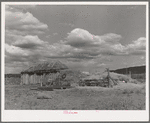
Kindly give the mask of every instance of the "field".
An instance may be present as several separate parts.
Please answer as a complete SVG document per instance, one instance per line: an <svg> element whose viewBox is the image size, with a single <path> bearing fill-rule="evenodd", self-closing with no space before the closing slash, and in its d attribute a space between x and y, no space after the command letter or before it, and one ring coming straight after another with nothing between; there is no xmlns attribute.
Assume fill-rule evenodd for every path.
<svg viewBox="0 0 150 123"><path fill-rule="evenodd" d="M142 74L132 74L131 76L132 78L144 83L146 80L146 74L144 73Z"/></svg>
<svg viewBox="0 0 150 123"><path fill-rule="evenodd" d="M145 83L140 83L136 84L132 83L127 83L119 82L119 84L118 85L113 87L114 88L93 87L84 87L76 86L72 88L68 89L55 89L52 91L42 91L32 90L30 89L36 87L36 85L20 85L12 83L13 84L5 84L5 109L8 110L145 110ZM36 98L40 95L48 95L50 99L38 99Z"/></svg>

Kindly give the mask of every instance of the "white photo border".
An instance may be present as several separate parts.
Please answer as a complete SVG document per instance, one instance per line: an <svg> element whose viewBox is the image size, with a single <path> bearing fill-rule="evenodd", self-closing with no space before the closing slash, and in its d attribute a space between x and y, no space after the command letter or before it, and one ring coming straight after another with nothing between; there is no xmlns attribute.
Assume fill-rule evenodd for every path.
<svg viewBox="0 0 150 123"><path fill-rule="evenodd" d="M17 121L15 122L22 121L38 121L36 122L43 121L149 121L149 6L148 2L122 2L110 1L112 2L106 1L108 2L1 2L1 13L2 11L1 19L2 17L1 26L1 63L1 100L1 115L2 121L9 121L7 122L13 121ZM5 98L5 86L4 82L5 78L4 79L5 69L5 53L4 55L5 49L5 5L146 5L146 56L146 110L122 110L124 111L118 110L102 110L104 111L97 110L99 111L93 110L73 110L73 111L78 113L76 114L65 114L64 115L63 110L6 110L4 109L5 103L4 104ZM67 110L70 111L72 111L71 110Z"/></svg>

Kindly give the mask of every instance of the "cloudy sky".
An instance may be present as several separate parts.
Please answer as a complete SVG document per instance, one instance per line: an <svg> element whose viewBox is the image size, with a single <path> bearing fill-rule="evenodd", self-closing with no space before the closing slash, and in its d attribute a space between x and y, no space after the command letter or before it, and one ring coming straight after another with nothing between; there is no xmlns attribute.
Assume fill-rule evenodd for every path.
<svg viewBox="0 0 150 123"><path fill-rule="evenodd" d="M87 6L83 5L79 6L64 5L59 6L53 5L6 5L5 8L5 73L18 73L32 65L39 62L48 61L55 59L57 59L64 63L70 68L83 71L103 71L107 66L111 69L116 69L126 67L134 66L145 65L146 39L146 6L139 5L133 6L120 5L118 6L111 5L111 6L102 5L92 6L91 5Z"/></svg>

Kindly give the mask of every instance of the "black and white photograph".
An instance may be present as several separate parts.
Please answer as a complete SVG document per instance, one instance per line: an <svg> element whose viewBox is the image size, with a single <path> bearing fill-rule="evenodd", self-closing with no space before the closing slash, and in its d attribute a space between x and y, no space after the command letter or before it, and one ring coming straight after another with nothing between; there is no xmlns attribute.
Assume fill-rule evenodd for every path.
<svg viewBox="0 0 150 123"><path fill-rule="evenodd" d="M148 118L149 95L147 92L149 88L148 71L149 43L148 36L148 2L61 2L3 2L1 9L2 9L2 58L2 71L3 80L1 84L3 97L2 100L3 111L6 112L3 118L9 121L13 119L17 121L17 116L20 122L21 118L25 119L25 116L19 117L19 111L25 113L24 115L29 116L39 112L35 117L36 121L55 119L62 121L66 118L77 120L77 116L81 121L87 121L94 120L94 116L96 121L100 120L100 118L113 121L113 117L109 115L121 112L123 112L127 114L119 117L121 118L130 115L131 120L136 120L141 118L141 121ZM56 117L43 118L38 115L42 114L43 117L47 117L49 112L53 113ZM134 118L131 116L132 112L142 113ZM58 118L57 114L63 115ZM27 111L35 112L33 113L28 113ZM28 119L33 121L33 117ZM14 115L9 117L8 118L9 114ZM93 116L89 114L93 112ZM84 116L87 112L88 116ZM80 117L81 113L83 117Z"/></svg>

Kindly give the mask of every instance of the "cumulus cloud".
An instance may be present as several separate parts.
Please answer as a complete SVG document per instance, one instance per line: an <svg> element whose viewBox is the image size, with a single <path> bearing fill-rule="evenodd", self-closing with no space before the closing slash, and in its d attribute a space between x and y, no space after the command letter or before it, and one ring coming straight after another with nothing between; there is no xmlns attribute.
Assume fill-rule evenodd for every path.
<svg viewBox="0 0 150 123"><path fill-rule="evenodd" d="M5 44L5 61L6 65L13 64L15 62L27 62L29 64L33 64L40 61L41 59L45 59L44 58L42 53L44 53L44 50L38 49L31 49L33 50L18 47L11 45Z"/></svg>
<svg viewBox="0 0 150 123"><path fill-rule="evenodd" d="M73 30L69 33L68 34L68 38L67 36L66 41L67 39L66 44L68 44L74 47L90 47L94 46L94 47L98 46L99 47L103 45L107 45L105 44L109 45L110 43L117 44L119 40L123 37L122 36L117 34L111 33L106 34L101 36L94 35L90 33L86 30L78 28L77 28Z"/></svg>
<svg viewBox="0 0 150 123"><path fill-rule="evenodd" d="M61 41L56 43L50 44L48 42L41 40L37 35L33 35L25 34L27 35L19 34L19 33L18 29L14 30L6 30L6 42L7 42L5 46L6 56L6 62L8 65L15 62L22 62L27 64L25 65L33 64L34 62L38 62L42 60L44 61L50 59L61 59L61 61L67 62L68 66L77 67L82 67L80 68L86 67L90 68L89 67L93 68L93 66L102 68L103 67L108 64L105 62L112 62L111 57L111 56L128 55L140 55L143 59L142 55L145 53L146 39L142 37L134 41L127 45L123 45L119 42L122 38L120 35L116 34L110 33L100 36L92 34L86 30L78 28L72 30L65 39L65 41ZM24 22L28 22L25 19Z"/></svg>
<svg viewBox="0 0 150 123"><path fill-rule="evenodd" d="M112 42L112 43L120 41L120 39L123 37L120 35L112 33L110 33L100 36L101 40L103 40L107 42Z"/></svg>
<svg viewBox="0 0 150 123"><path fill-rule="evenodd" d="M42 23L29 12L27 10L35 7L34 5L32 6L24 6L18 5L20 6L12 5L10 6L6 5L5 8L5 61L7 68L5 69L9 68L13 70L12 66L10 66L11 64L15 66L16 61L18 63L22 62L23 63L25 62L29 64L33 64L33 63L38 61L41 59L44 52L44 48L47 42L44 41L39 38L38 35L41 34L46 33L44 32L48 30L48 28L47 24Z"/></svg>
<svg viewBox="0 0 150 123"><path fill-rule="evenodd" d="M62 41L58 43L51 44L51 45L43 41L38 38L38 36L33 36L29 35L17 38L14 37L15 40L10 47L12 47L16 49L17 50L21 50L21 52L24 52L24 49L30 49L27 51L30 51L30 55L43 56L47 58L51 58L58 59L58 58L63 59L67 58L68 59L72 58L73 59L93 59L100 58L103 56L109 56L126 55L130 55L128 54L135 55L142 55L145 51L146 50L141 50L145 48L144 38L139 38L138 40L134 41L126 46L121 45L118 41L118 43L107 43L111 41L105 41L100 39L99 45L94 46L92 43L94 43L98 41L96 40L95 42L94 35L90 34L89 32L85 30L76 29L72 31L70 32L72 33L68 33L67 41L64 42ZM86 46L80 47L73 47L76 45L72 45L72 42L77 41L73 39L76 38L81 39L76 42L80 44L80 40L82 45L84 42L90 46L92 44L92 47L88 47L88 49ZM40 48L35 48L35 47L43 46ZM32 51L29 50L32 49ZM80 36L77 35L79 34ZM107 37L108 39L108 34Z"/></svg>
<svg viewBox="0 0 150 123"><path fill-rule="evenodd" d="M106 49L110 49L112 50L109 52L115 51L113 52L117 52L114 50L121 51L120 47L123 48L123 46L118 42L122 37L120 35L111 33L100 36L96 35L94 35L90 33L86 30L78 28L77 28L73 30L69 33L68 32L68 37L66 39L65 44L71 45L73 47L82 48L86 48L95 49L95 50L104 52Z"/></svg>
<svg viewBox="0 0 150 123"><path fill-rule="evenodd" d="M36 48L44 45L46 42L45 42L40 39L39 38L37 35L22 35L22 33L16 33L20 31L13 30L15 31L6 30L5 33L5 42L8 44L16 46L22 48Z"/></svg>
<svg viewBox="0 0 150 123"><path fill-rule="evenodd" d="M86 30L78 28L77 28L73 30L69 33L68 32L68 37L66 39L67 41L65 43L70 45L74 47L88 47L100 45L103 41L98 39L98 37L96 37L90 33Z"/></svg>
<svg viewBox="0 0 150 123"><path fill-rule="evenodd" d="M45 32L48 28L47 24L45 24L41 22L36 18L29 12L25 12L25 13L21 11L18 11L14 10L16 11L12 10L15 9L11 6L12 7L7 6L6 8L5 15L5 19L6 29L12 30L16 30L23 31L27 33L27 31L29 35L30 34L33 32L44 33L44 30Z"/></svg>
<svg viewBox="0 0 150 123"><path fill-rule="evenodd" d="M146 38L144 37L140 37L140 38L134 41L130 44L127 45L127 50L145 50L146 48Z"/></svg>
<svg viewBox="0 0 150 123"><path fill-rule="evenodd" d="M135 41L132 42L132 43L125 46L126 45L123 45L119 42L122 38L122 36L117 34L112 33L104 34L106 35L97 36L99 35L94 35L90 33L86 30L78 28L77 28L68 33L68 35L66 39L65 44L81 49L83 49L85 53L89 50L96 52L97 55L101 54L104 55L140 55L144 53L145 51L145 46L146 48L145 40L147 40L143 37L140 38Z"/></svg>
<svg viewBox="0 0 150 123"><path fill-rule="evenodd" d="M36 48L44 45L45 42L39 39L37 35L35 36L29 35L25 35L27 36L23 36L17 39L13 44L15 46L22 48L30 48L28 49L32 48Z"/></svg>
<svg viewBox="0 0 150 123"><path fill-rule="evenodd" d="M29 51L28 50L24 50L18 47L16 47L12 45L5 44L5 51L9 53L10 54L20 56L28 56L29 55Z"/></svg>
<svg viewBox="0 0 150 123"><path fill-rule="evenodd" d="M146 53L146 38L144 37L140 37L140 38L134 41L131 41L133 42L129 44L123 49L127 52L129 53L127 54L134 55L145 55Z"/></svg>
<svg viewBox="0 0 150 123"><path fill-rule="evenodd" d="M7 65L5 65L5 72L8 73L18 73L16 74L20 73L20 71L24 70L30 66L29 62L27 60L26 62L22 61L10 61L12 62L7 62ZM5 58L7 59L9 58ZM7 60L7 61L8 61L9 60Z"/></svg>
<svg viewBox="0 0 150 123"><path fill-rule="evenodd" d="M109 56L113 56L136 55L143 55L139 53L141 52L136 50L129 52L128 47L129 47L132 49L135 47L131 48L132 44L136 45L137 49L139 48L139 43L136 42L142 41L141 38L137 40L139 41L134 41L130 44L126 46L123 45L117 40L116 39L117 36L117 39L121 36L110 33L110 37L107 41L100 39L101 36L96 36L89 33L88 31L77 28L69 33L68 34L68 38L67 36L66 41L60 41L59 43L55 43L51 45L46 45L48 46L44 47L44 50L41 50L40 53L44 54L44 57L54 59L66 59L70 61L77 62L85 61L86 60L90 60L94 59L95 60L98 58L104 61L104 59L108 61L109 62L111 62L111 59L107 60L107 59ZM81 45L83 46L81 47L76 46L78 45L74 45L74 42L79 44L81 46ZM109 35L108 33L107 36L105 35L107 38L105 39L108 39L108 35ZM97 44L99 45L93 45L93 43ZM110 40L112 37L112 42ZM83 45L83 41L85 45ZM115 42L115 43L111 43L113 42ZM98 63L100 63L99 61ZM89 46L86 46L87 45ZM103 57L104 56L106 57Z"/></svg>

